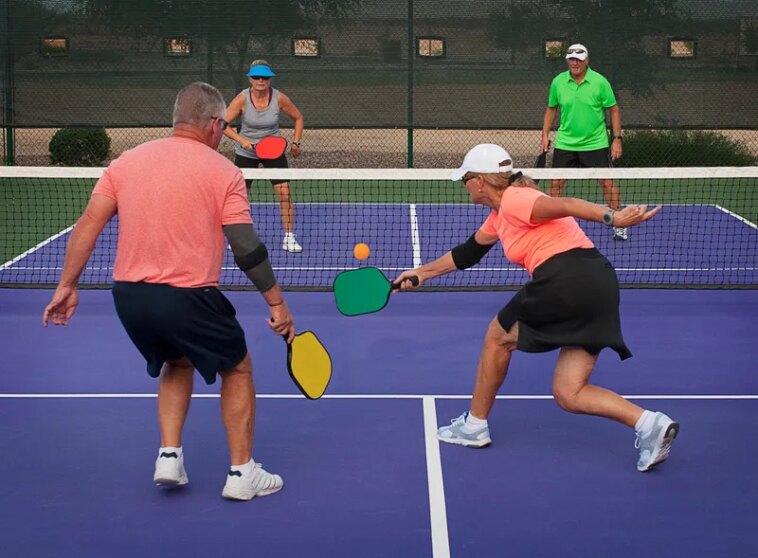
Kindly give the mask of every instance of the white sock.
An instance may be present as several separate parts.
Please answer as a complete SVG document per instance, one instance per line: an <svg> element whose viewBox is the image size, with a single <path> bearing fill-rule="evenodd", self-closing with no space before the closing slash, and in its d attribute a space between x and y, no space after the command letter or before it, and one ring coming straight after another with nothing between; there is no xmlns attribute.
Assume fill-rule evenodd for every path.
<svg viewBox="0 0 758 558"><path fill-rule="evenodd" d="M465 425L469 431L475 431L487 427L488 423L487 419L479 419L469 412L467 415Z"/></svg>
<svg viewBox="0 0 758 558"><path fill-rule="evenodd" d="M163 453L169 454L176 453L177 458L181 458L183 453L182 447L175 447L168 446L164 447L159 447L159 458Z"/></svg>
<svg viewBox="0 0 758 558"><path fill-rule="evenodd" d="M652 428L654 423L654 419L655 413L648 410L644 410L642 414L638 420L635 425L635 431L638 433L645 433L649 432Z"/></svg>
<svg viewBox="0 0 758 558"><path fill-rule="evenodd" d="M240 471L244 476L248 476L252 475L254 469L255 463L251 457L250 461L242 465L231 465L231 471Z"/></svg>

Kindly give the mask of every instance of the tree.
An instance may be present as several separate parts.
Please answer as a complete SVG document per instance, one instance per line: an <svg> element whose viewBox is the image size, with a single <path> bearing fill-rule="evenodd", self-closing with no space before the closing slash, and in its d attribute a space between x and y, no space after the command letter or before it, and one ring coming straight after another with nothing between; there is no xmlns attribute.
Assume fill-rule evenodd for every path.
<svg viewBox="0 0 758 558"><path fill-rule="evenodd" d="M244 81L244 72L249 62L249 48L253 37L263 37L274 43L290 37L295 31L324 18L331 18L338 21L359 7L361 0L229 0L222 1L208 0L134 0L124 1L102 0L77 0L82 11L89 16L108 25L115 30L142 36L188 35L206 38L209 48L219 54L236 87L241 88Z"/></svg>
<svg viewBox="0 0 758 558"><path fill-rule="evenodd" d="M754 55L754 68L758 69L758 23L752 24L748 24L746 21L743 33L743 43L745 51L750 55Z"/></svg>
<svg viewBox="0 0 758 558"><path fill-rule="evenodd" d="M39 52L41 38L52 32L56 25L66 20L67 15L56 12L39 0L30 0L11 2L7 0L9 2L7 15L11 21L4 22L3 36L2 40L6 48L13 52L13 57L16 62L31 54L35 54ZM6 14L0 14L0 17L5 18ZM9 31L5 32L6 27Z"/></svg>
<svg viewBox="0 0 758 558"><path fill-rule="evenodd" d="M534 40L535 36L534 29L539 25L541 13L541 7L539 2L528 2L507 0L503 9L491 13L489 18L490 30L497 47L510 51L511 64L514 65L516 61L516 52Z"/></svg>
<svg viewBox="0 0 758 558"><path fill-rule="evenodd" d="M580 42L588 47L593 65L608 77L615 89L628 89L633 95L647 96L653 93L658 67L662 59L659 52L648 53L643 42L644 38L668 33L676 27L675 23L678 18L676 8L677 0L557 0L563 30L570 42Z"/></svg>
<svg viewBox="0 0 758 558"><path fill-rule="evenodd" d="M578 42L587 46L591 54L592 64L608 77L615 89L628 89L634 95L647 95L652 93L661 56L659 52L646 52L644 39L669 33L681 20L675 8L677 0L504 0L502 9L489 14L489 29L497 47L510 51L511 63L515 63L515 54L526 46L549 38L566 40L568 44Z"/></svg>

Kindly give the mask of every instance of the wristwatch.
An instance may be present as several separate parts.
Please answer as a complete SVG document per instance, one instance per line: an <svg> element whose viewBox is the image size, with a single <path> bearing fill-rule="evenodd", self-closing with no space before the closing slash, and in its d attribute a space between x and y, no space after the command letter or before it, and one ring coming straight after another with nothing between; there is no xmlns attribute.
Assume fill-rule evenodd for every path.
<svg viewBox="0 0 758 558"><path fill-rule="evenodd" d="M301 141L293 141L292 143L291 141L292 145L298 146L298 148L301 144Z"/></svg>
<svg viewBox="0 0 758 558"><path fill-rule="evenodd" d="M623 136L621 135L614 135L613 137L614 141L616 139L623 141Z"/></svg>
<svg viewBox="0 0 758 558"><path fill-rule="evenodd" d="M602 219L603 224L604 224L610 227L613 226L613 222L615 211L614 209L610 209L605 213L603 214Z"/></svg>

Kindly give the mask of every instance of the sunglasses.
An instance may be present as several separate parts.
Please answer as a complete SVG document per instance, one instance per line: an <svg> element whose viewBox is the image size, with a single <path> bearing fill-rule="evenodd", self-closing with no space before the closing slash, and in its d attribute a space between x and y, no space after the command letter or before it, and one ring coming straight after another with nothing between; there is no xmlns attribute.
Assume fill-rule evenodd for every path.
<svg viewBox="0 0 758 558"><path fill-rule="evenodd" d="M568 49L567 52L569 54L583 54L587 52L583 49Z"/></svg>
<svg viewBox="0 0 758 558"><path fill-rule="evenodd" d="M251 76L249 77L253 80L263 80L267 81L271 79L269 76Z"/></svg>

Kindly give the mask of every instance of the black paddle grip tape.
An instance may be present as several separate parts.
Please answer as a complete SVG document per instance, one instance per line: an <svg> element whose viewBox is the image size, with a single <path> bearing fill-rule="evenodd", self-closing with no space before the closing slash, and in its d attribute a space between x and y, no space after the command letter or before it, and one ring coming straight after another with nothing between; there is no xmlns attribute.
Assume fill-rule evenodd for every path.
<svg viewBox="0 0 758 558"><path fill-rule="evenodd" d="M419 282L418 276L414 275L409 277L408 277L404 280L408 280L412 282L413 287L418 286ZM396 290L400 289L400 288L402 281L399 283L391 283L391 286L392 290Z"/></svg>
<svg viewBox="0 0 758 558"><path fill-rule="evenodd" d="M475 241L475 234L472 234L467 241L455 247L451 251L452 258L457 269L461 270L469 268L477 264L487 253L491 249L493 245L482 245Z"/></svg>

